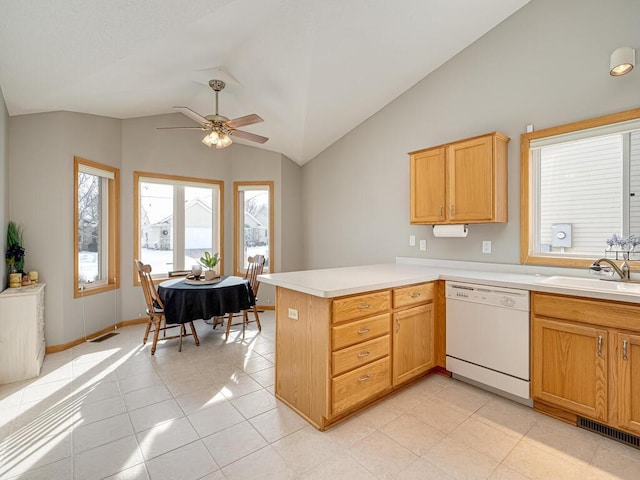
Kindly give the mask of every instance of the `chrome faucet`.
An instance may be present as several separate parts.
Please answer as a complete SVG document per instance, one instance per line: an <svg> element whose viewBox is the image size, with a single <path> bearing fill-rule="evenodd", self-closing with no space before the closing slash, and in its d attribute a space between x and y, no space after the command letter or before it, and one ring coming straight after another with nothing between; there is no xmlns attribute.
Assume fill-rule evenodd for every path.
<svg viewBox="0 0 640 480"><path fill-rule="evenodd" d="M592 265L589 268L591 272L598 273L602 273L606 272L611 269L620 277L618 281L627 282L631 281L630 276L630 270L629 266L627 262L628 258L626 254L623 254L623 263L619 266L614 262L607 258L600 258L594 261ZM613 278L601 277L600 280L616 280ZM610 267L602 267L600 263L606 263Z"/></svg>

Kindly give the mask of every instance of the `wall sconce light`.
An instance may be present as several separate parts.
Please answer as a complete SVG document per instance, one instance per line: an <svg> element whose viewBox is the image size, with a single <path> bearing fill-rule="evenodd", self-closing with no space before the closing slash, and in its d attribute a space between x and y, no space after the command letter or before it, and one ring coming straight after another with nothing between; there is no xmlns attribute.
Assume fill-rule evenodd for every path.
<svg viewBox="0 0 640 480"><path fill-rule="evenodd" d="M631 71L635 65L635 49L628 47L620 47L613 52L610 57L610 75L615 76L621 76Z"/></svg>

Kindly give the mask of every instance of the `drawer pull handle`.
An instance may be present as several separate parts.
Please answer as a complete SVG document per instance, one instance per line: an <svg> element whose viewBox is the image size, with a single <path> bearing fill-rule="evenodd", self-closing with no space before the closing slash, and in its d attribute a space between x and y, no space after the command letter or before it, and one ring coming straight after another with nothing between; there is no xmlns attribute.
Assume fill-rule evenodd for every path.
<svg viewBox="0 0 640 480"><path fill-rule="evenodd" d="M370 304L360 304L358 307L358 309L363 310L361 309L366 309L370 308Z"/></svg>
<svg viewBox="0 0 640 480"><path fill-rule="evenodd" d="M627 350L628 340L626 339L624 340L623 341L623 360L628 360Z"/></svg>
<svg viewBox="0 0 640 480"><path fill-rule="evenodd" d="M364 382L368 380L369 380L370 376L369 374L366 375L361 377L357 379L358 384L359 383Z"/></svg>
<svg viewBox="0 0 640 480"><path fill-rule="evenodd" d="M370 328L366 327L357 331L358 336L359 335L362 335L370 332Z"/></svg>
<svg viewBox="0 0 640 480"><path fill-rule="evenodd" d="M416 298L420 297L422 295L419 293L413 293L412 295L411 293L411 298L415 299Z"/></svg>
<svg viewBox="0 0 640 480"><path fill-rule="evenodd" d="M440 212L439 217L442 218L443 218L444 208L443 210L443 205L440 205Z"/></svg>
<svg viewBox="0 0 640 480"><path fill-rule="evenodd" d="M603 337L604 336L600 335L598 337L597 351L598 357L602 357L602 353Z"/></svg>
<svg viewBox="0 0 640 480"><path fill-rule="evenodd" d="M358 358L364 358L370 355L370 352L368 351L364 351L366 352L362 352L357 355Z"/></svg>

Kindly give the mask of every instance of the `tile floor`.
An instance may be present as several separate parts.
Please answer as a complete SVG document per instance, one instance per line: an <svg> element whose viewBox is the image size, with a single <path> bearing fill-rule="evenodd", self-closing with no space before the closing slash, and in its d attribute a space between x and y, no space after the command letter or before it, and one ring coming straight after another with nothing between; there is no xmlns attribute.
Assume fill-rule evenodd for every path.
<svg viewBox="0 0 640 480"><path fill-rule="evenodd" d="M182 354L178 352L176 340L162 342L153 358L148 347L140 346L144 326L121 328L118 335L100 343L85 343L67 351L47 356L40 378L0 387L0 479L208 479L404 479L640 479L640 451L540 415L527 408L461 382L433 375L325 433L319 432L274 398L274 312L263 313L263 332L257 335L252 325L244 342L235 333L226 344L220 331L196 321L201 340L200 348L187 338Z"/></svg>

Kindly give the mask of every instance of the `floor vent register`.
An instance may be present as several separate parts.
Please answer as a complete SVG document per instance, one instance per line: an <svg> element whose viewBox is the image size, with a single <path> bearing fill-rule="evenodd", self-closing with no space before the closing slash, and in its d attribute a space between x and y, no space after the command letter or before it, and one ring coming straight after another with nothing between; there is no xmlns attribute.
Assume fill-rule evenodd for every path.
<svg viewBox="0 0 640 480"><path fill-rule="evenodd" d="M579 427L594 432L611 439L620 442L640 450L640 437L619 430L583 417L578 416L577 425Z"/></svg>

